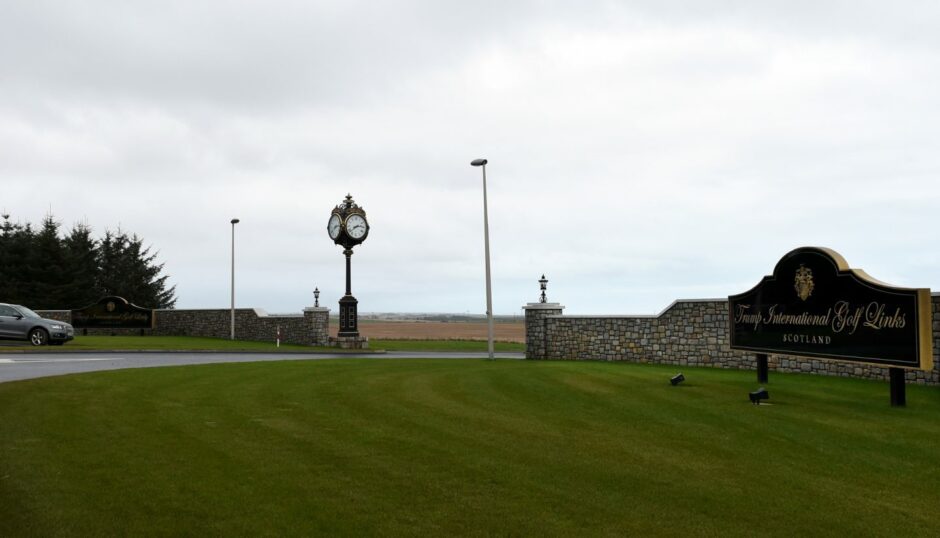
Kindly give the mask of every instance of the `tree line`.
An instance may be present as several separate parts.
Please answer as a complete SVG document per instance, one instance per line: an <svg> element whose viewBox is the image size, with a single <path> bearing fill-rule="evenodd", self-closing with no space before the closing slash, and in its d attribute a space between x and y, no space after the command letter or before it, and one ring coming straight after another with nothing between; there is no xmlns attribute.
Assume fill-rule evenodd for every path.
<svg viewBox="0 0 940 538"><path fill-rule="evenodd" d="M38 230L28 222L24 224L10 222L10 215L3 214L0 229L0 302L19 304L35 309L77 309L91 304L105 296L116 295L145 308L173 308L176 302L175 286L167 287L168 276L161 275L164 266L136 234L129 235L120 229L116 231L106 230L103 237L94 238L90 227L83 223L76 224L65 234L60 233L60 223L51 215L46 216Z"/></svg>

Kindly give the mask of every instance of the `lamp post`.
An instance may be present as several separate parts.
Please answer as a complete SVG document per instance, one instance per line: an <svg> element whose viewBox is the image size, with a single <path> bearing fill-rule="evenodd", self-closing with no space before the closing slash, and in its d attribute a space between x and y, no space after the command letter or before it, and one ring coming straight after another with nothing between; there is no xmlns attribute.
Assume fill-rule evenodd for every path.
<svg viewBox="0 0 940 538"><path fill-rule="evenodd" d="M234 218L230 221L232 226L231 239L232 244L231 247L231 313L230 336L231 341L235 339L235 296L234 277L235 275L234 268L235 252L234 254L235 244L234 236L235 230L235 225L241 221L237 218Z"/></svg>
<svg viewBox="0 0 940 538"><path fill-rule="evenodd" d="M485 167L487 163L487 159L476 159L471 162L471 166L482 166L483 184L484 233L485 249L485 265L486 287L487 314L488 332L488 356L490 360L494 359L493 322L490 261L488 227L487 197L486 188L486 178Z"/></svg>
<svg viewBox="0 0 940 538"><path fill-rule="evenodd" d="M313 293L315 297L315 302L314 307L319 307L319 298L320 292L317 286L314 291Z"/></svg>

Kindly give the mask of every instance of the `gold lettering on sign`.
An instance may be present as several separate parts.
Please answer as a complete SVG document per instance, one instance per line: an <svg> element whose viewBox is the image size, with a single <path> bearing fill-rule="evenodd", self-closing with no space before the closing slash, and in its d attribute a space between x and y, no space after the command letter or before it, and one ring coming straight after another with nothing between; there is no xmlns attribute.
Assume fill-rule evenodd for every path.
<svg viewBox="0 0 940 538"><path fill-rule="evenodd" d="M838 334L849 328L848 334L851 335L855 333L861 319L863 308L858 306L853 310L848 301L838 301L834 307L834 317L832 325L832 330Z"/></svg>
<svg viewBox="0 0 940 538"><path fill-rule="evenodd" d="M864 326L877 330L884 328L904 328L906 324L906 315L900 311L899 306L896 310L894 314L889 316L884 313L886 305L875 302L871 302L865 310L865 319Z"/></svg>
<svg viewBox="0 0 940 538"><path fill-rule="evenodd" d="M759 312L755 313L747 313L751 305L738 304L736 309L734 323L739 324L744 323L753 325L754 329L756 330L762 320L762 316Z"/></svg>
<svg viewBox="0 0 940 538"><path fill-rule="evenodd" d="M764 320L764 324L785 325L792 325L825 326L829 324L829 313L825 314L812 314L808 312L804 312L799 314L793 314L777 313L778 304L774 304L769 308Z"/></svg>
<svg viewBox="0 0 940 538"><path fill-rule="evenodd" d="M799 343L803 344L826 345L831 344L831 336L824 336L801 334L782 334L782 341L785 343Z"/></svg>
<svg viewBox="0 0 940 538"><path fill-rule="evenodd" d="M887 312L887 305L874 301L865 306L853 306L847 301L838 301L824 313L803 312L795 314L783 312L779 304L769 305L763 313L752 305L735 304L734 325L750 325L756 331L761 326L804 326L829 327L833 333L853 335L862 327L878 330L885 329L903 329L907 324L906 314L897 306L893 312Z"/></svg>

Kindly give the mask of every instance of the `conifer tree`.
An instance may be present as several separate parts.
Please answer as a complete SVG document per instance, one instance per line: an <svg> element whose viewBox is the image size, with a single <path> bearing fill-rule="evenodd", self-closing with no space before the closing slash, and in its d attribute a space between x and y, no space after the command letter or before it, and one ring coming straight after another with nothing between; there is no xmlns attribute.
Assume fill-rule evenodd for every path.
<svg viewBox="0 0 940 538"><path fill-rule="evenodd" d="M68 236L64 238L67 262L72 276L70 288L64 302L70 308L80 308L92 304L101 297L97 285L99 275L97 242L91 236L92 230L86 223L79 223L74 225Z"/></svg>
<svg viewBox="0 0 940 538"><path fill-rule="evenodd" d="M142 239L135 235L129 236L118 228L117 233L107 230L98 247L99 273L99 289L102 295L118 295L137 305L147 308L172 308L175 303L175 286L167 289L166 284L167 276L159 276L165 265L156 263L156 254L150 254L150 247L144 247Z"/></svg>
<svg viewBox="0 0 940 538"><path fill-rule="evenodd" d="M16 303L39 309L68 309L84 307L107 295L117 295L146 308L172 308L175 304L175 287L167 287L168 276L161 274L165 265L157 262L157 253L153 253L136 234L131 236L119 229L115 232L108 230L100 241L93 240L91 228L86 224L76 224L67 237L61 237L59 231L60 224L50 214L45 218L40 231L34 231L29 223L23 225L11 222L9 215L2 215L0 226L0 302Z"/></svg>
<svg viewBox="0 0 940 538"><path fill-rule="evenodd" d="M32 307L43 309L53 309L68 308L66 299L72 285L71 269L66 261L66 249L59 235L59 224L51 215L47 215L43 221L42 226L33 238L32 244L27 257L27 266L33 288L33 299L31 303Z"/></svg>
<svg viewBox="0 0 940 538"><path fill-rule="evenodd" d="M34 288L29 270L29 260L34 233L30 224L22 225L18 223L11 223L9 215L3 214L3 222L0 226L0 281L0 300L12 303L23 303L32 298L34 294Z"/></svg>

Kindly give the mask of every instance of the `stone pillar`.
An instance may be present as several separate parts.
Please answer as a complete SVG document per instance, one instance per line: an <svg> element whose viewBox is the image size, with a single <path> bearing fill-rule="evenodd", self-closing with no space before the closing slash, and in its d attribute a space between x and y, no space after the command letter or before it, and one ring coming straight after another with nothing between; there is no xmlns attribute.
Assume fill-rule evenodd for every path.
<svg viewBox="0 0 940 538"><path fill-rule="evenodd" d="M556 316L561 315L564 307L558 303L529 303L522 308L525 312L525 325L526 359L547 359L546 325L546 318L550 316Z"/></svg>
<svg viewBox="0 0 940 538"><path fill-rule="evenodd" d="M304 309L304 324L310 332L310 339L309 344L315 346L325 346L329 345L329 308L323 307L308 307Z"/></svg>

